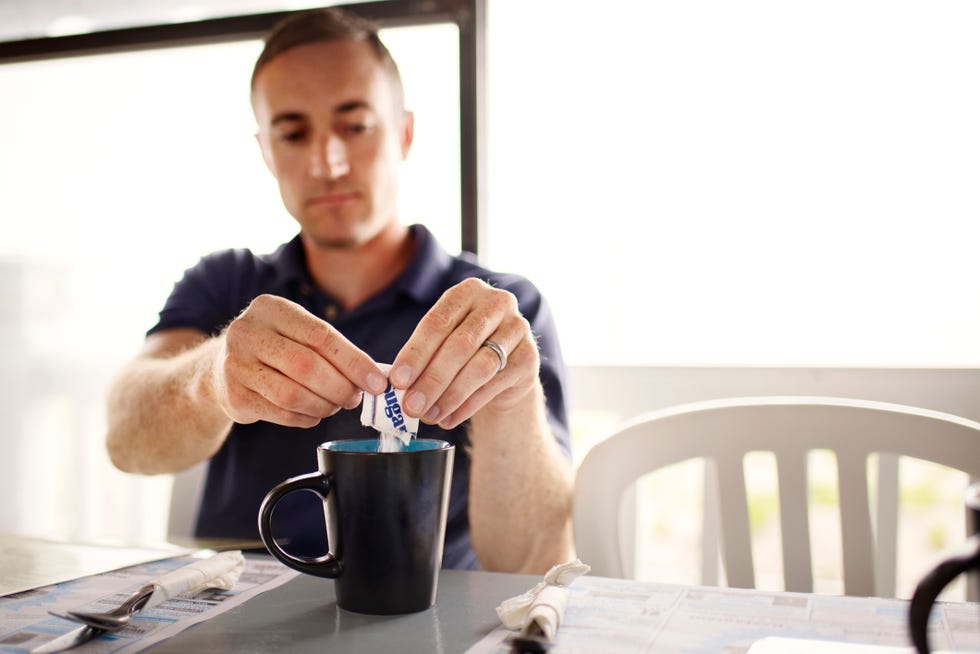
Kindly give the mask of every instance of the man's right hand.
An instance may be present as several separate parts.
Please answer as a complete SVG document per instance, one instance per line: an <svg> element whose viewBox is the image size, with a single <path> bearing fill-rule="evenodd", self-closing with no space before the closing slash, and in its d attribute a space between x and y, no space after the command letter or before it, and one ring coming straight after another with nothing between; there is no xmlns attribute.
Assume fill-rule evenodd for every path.
<svg viewBox="0 0 980 654"><path fill-rule="evenodd" d="M328 323L318 318L296 303L277 296L262 295L255 298L247 308L225 328L212 371L216 399L228 418L239 423L250 423L262 420L286 426L311 427L343 408L353 409L360 403L362 390L375 394L382 393L386 386L386 374L373 360Z"/></svg>

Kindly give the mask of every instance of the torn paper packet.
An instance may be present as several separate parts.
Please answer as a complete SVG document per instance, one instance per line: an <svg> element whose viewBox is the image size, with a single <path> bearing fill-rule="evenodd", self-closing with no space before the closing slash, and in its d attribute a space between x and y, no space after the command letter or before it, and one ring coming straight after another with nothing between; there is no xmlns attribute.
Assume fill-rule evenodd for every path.
<svg viewBox="0 0 980 654"><path fill-rule="evenodd" d="M378 395L364 394L361 416L361 425L371 427L380 432L381 438L380 451L399 451L402 445L407 445L411 439L417 436L419 419L408 416L402 410L405 391L400 389L394 389L389 382L384 392ZM384 365L386 373L391 366Z"/></svg>

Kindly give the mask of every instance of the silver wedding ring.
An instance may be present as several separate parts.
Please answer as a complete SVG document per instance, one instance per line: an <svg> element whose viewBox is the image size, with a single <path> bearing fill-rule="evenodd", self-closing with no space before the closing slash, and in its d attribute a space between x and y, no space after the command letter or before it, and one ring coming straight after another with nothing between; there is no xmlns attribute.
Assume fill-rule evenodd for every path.
<svg viewBox="0 0 980 654"><path fill-rule="evenodd" d="M499 358L499 362L498 373L505 368L507 361L507 354L499 344L491 340L487 340L481 345L492 350Z"/></svg>

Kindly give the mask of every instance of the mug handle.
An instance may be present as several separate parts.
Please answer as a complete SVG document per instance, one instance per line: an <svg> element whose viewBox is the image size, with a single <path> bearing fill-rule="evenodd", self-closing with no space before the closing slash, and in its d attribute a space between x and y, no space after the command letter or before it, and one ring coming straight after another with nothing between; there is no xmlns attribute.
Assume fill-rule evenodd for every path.
<svg viewBox="0 0 980 654"><path fill-rule="evenodd" d="M957 576L980 566L980 536L972 536L967 542L963 551L941 562L919 582L912 597L909 609L909 629L912 640L918 654L929 654L930 650L928 642L928 622L932 608L940 592Z"/></svg>
<svg viewBox="0 0 980 654"><path fill-rule="evenodd" d="M289 493L301 490L312 490L325 499L330 491L331 484L326 476L316 472L290 478L274 487L266 496L261 505L259 515L259 531L263 542L270 553L285 565L300 572L321 577L335 578L339 576L341 571L341 561L329 552L319 557L303 557L292 555L281 548L274 538L271 521L276 504Z"/></svg>

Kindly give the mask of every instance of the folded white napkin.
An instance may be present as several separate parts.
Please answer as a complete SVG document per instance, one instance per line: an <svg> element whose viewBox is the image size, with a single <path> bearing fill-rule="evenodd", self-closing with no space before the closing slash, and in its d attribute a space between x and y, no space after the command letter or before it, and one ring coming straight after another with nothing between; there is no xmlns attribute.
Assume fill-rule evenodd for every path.
<svg viewBox="0 0 980 654"><path fill-rule="evenodd" d="M503 625L509 629L520 629L533 620L537 622L548 639L553 639L564 613L569 591L568 587L574 580L588 572L592 568L578 559L554 566L545 575L543 580L523 594L505 600L495 609Z"/></svg>
<svg viewBox="0 0 980 654"><path fill-rule="evenodd" d="M236 550L223 552L168 573L151 582L155 586L154 591L144 608L149 608L160 604L167 600L180 595L198 592L207 588L230 590L237 582L245 566L245 560L241 552Z"/></svg>

